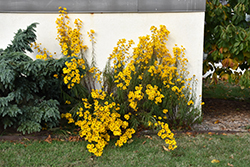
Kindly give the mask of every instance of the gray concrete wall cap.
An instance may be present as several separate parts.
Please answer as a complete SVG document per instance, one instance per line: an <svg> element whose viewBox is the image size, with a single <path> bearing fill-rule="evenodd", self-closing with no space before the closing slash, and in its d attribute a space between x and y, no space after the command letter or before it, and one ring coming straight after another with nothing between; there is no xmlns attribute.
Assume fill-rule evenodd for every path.
<svg viewBox="0 0 250 167"><path fill-rule="evenodd" d="M171 12L204 12L205 8L206 0L0 0L0 13L58 13L58 6L66 7L70 13L145 13L158 12L156 13L162 12L166 13Z"/></svg>

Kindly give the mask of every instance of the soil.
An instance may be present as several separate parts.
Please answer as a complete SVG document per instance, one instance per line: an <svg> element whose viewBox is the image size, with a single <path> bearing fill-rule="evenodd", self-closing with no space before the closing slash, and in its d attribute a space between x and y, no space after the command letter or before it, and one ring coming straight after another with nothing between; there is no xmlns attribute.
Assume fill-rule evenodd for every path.
<svg viewBox="0 0 250 167"><path fill-rule="evenodd" d="M250 102L248 101L243 101L231 100L219 99L207 98L202 100L206 103L205 104L202 109L203 111L203 120L201 124L199 125L194 125L191 130L198 131L232 131L249 132L250 130Z"/></svg>
<svg viewBox="0 0 250 167"><path fill-rule="evenodd" d="M5 130L3 126L0 126L0 141L3 140L10 140L10 141L27 139L42 140L46 139L48 135L52 134L51 133L50 131L44 131L28 134L22 134L22 133L17 131L16 128L6 128Z"/></svg>
<svg viewBox="0 0 250 167"><path fill-rule="evenodd" d="M230 100L220 99L206 98L202 100L206 103L205 104L202 109L203 111L203 120L201 124L194 125L190 128L194 132L221 132L225 133L240 132L250 132L250 101L244 101ZM4 130L3 127L0 127L0 140L16 140L31 139L44 140L50 135L54 135L49 131L43 131L35 133L23 135L22 133L18 132L13 128L9 128Z"/></svg>

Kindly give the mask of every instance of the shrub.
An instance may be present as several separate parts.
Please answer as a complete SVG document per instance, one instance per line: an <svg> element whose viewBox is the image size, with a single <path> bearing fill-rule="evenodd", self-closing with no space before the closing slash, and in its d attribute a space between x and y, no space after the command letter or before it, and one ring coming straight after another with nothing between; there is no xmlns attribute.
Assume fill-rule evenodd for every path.
<svg viewBox="0 0 250 167"><path fill-rule="evenodd" d="M189 105L194 103L194 98L192 89L195 85L191 86L192 82L192 78L187 78L188 73L186 70L186 62L188 61L184 56L185 48L174 47L172 56L166 46L167 37L169 33L165 26L161 26L159 30L153 26L151 27L152 35L148 35L143 37L139 37L140 41L136 48L134 48L132 56L129 55L127 51L131 47L132 41L125 45L125 40L120 40L114 50L110 58L114 64L114 69L113 77L117 87L114 94L117 96L117 102L121 104L121 108L120 112L122 115L130 113L138 116L131 120L132 126L136 128L140 124L144 124L145 127L149 120L156 122L152 115L156 115L162 117L168 117L167 122L171 127L182 126L188 126L195 122L195 120L200 116L200 110L193 105ZM169 112L165 113L162 113L163 110Z"/></svg>
<svg viewBox="0 0 250 167"><path fill-rule="evenodd" d="M34 61L24 53L27 51L32 52L30 44L36 40L35 29L37 23L33 23L24 30L18 30L11 44L6 49L1 51L0 60L0 67L1 71L0 78L0 117L1 123L3 123L5 128L12 126L17 128L17 130L26 133L26 132L30 133L40 131L44 127L52 128L57 125L60 118L59 108L58 107L61 94L60 87L61 81L55 78L55 74L61 73L62 69L64 66L66 59L54 60L52 59L47 61L37 60Z"/></svg>
<svg viewBox="0 0 250 167"><path fill-rule="evenodd" d="M245 0L228 0L223 3L219 0L206 0L206 5L205 22L206 20L204 35L204 52L207 53L207 57L203 64L204 64L203 69L204 75L207 71L215 69L213 74L212 72L212 81L217 83L218 77L217 79L218 74L223 80L238 83L241 76L242 76L242 72L236 71L232 72L232 70L237 70L238 68L242 70L247 70L250 66L250 49L249 45L250 39L250 35L249 20L246 19L246 15L250 13L250 5L249 1ZM221 63L223 67L216 66L215 63Z"/></svg>
<svg viewBox="0 0 250 167"><path fill-rule="evenodd" d="M250 88L250 70L246 70L242 76L239 81L239 85L240 84L242 89L246 88Z"/></svg>
<svg viewBox="0 0 250 167"><path fill-rule="evenodd" d="M97 70L95 66L94 56L93 55L91 64L89 64L84 52L89 48L84 44L82 39L82 35L80 31L82 26L82 22L79 18L74 20L75 27L73 28L69 26L70 20L67 13L66 8L59 7L59 12L60 14L55 23L57 24L57 36L56 40L58 40L61 48L61 53L66 60L63 68L61 72L56 75L62 76L63 84L67 86L68 89L61 89L63 97L62 99L68 104L75 106L70 110L73 112L78 109L81 104L81 99L84 97L88 97L92 89L95 89L95 83L94 74ZM33 43L32 45L40 54L35 57L38 59L44 60L46 61L54 58L52 55L46 48L41 48L41 44ZM94 32L92 29L88 34L94 44Z"/></svg>
<svg viewBox="0 0 250 167"><path fill-rule="evenodd" d="M115 145L120 147L126 143L139 128L158 129L158 135L169 145L169 149L173 150L177 147L174 136L170 129L174 127L186 127L196 122L200 121L201 112L198 106L194 104L195 98L192 88L195 88L195 82L194 77L187 79L188 73L186 67L185 48L174 46L172 56L166 46L166 43L169 32L165 26L161 25L159 30L152 25L151 30L152 34L147 36L139 37L140 41L136 48L134 48L131 55L130 48L134 42L132 40L127 43L125 39L119 40L110 57L103 73L98 70L95 65L94 51L92 49L92 61L90 65L83 53L88 48L83 44L80 31L82 22L79 18L74 21L76 26L74 29L69 26L69 18L65 8L59 7L60 17L56 20L58 31L58 40L61 47L63 55L71 59L65 62L65 66L62 71L63 80L69 90L72 92L66 101L69 105L72 101L70 99L73 95L77 95L78 102L74 102L74 107L67 113L62 113L60 117L68 119L68 123L73 123L81 128L79 135L85 138L89 143L87 147L89 151L97 156L101 156L104 148L110 140L111 136L119 137ZM90 30L89 35L94 45L94 31ZM40 58L51 59L46 51ZM102 85L102 88L98 90L95 86L99 81Z"/></svg>
<svg viewBox="0 0 250 167"><path fill-rule="evenodd" d="M103 75L104 84L101 90L93 89L90 97L82 99L83 103L78 106L77 117L75 117L75 113L70 113L62 114L62 118L65 117L70 123L74 123L81 128L79 135L84 138L90 143L87 147L89 151L93 153L97 156L101 156L104 148L110 139L111 135L120 136L115 145L121 146L129 140L136 131L142 126L151 129L159 129L158 135L169 145L169 149L174 150L177 146L173 135L168 126L174 127L181 126L186 127L194 123L200 121L201 111L194 104L195 99L191 89L192 89L193 78L186 78L188 72L185 68L187 60L184 56L184 48L173 47L174 56L171 56L166 47L167 36L169 33L164 25L158 31L156 27L151 28L152 32L151 36L140 37L140 42L136 48L134 48L132 57L129 54L129 49L134 41L130 41L126 44L126 39L119 40L118 45L114 50L109 59L109 62ZM109 67L108 65L112 63L115 66Z"/></svg>

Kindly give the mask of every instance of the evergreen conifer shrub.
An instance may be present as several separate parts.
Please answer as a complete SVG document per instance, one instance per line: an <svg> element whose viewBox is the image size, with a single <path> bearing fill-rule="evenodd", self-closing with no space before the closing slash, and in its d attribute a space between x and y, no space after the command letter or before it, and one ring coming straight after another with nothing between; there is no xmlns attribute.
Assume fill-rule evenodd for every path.
<svg viewBox="0 0 250 167"><path fill-rule="evenodd" d="M25 51L32 52L31 43L35 42L36 38L35 30L37 23L33 23L24 30L19 29L11 43L6 49L0 49L0 71L1 69L0 78L0 123L4 125L4 128L11 127L15 127L19 131L25 133L30 133L40 131L43 127L52 128L58 124L60 117L59 106L58 108L62 88L63 90L62 80L55 78L54 75L61 72L67 59L63 58L58 60L52 59L46 61L40 60L33 60L25 54L27 52Z"/></svg>

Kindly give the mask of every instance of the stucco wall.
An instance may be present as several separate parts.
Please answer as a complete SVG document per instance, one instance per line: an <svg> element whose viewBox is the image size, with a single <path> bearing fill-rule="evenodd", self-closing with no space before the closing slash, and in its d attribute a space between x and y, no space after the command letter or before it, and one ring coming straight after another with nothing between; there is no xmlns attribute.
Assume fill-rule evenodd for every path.
<svg viewBox="0 0 250 167"><path fill-rule="evenodd" d="M183 45L186 49L186 57L189 59L188 68L192 76L194 74L198 80L197 95L201 95L202 81L202 69L203 47L204 16L204 12L191 12L187 13L115 13L93 14L68 14L73 24L75 18L80 18L83 22L83 27L82 32L85 42L89 47L87 54L90 55L91 45L88 36L86 32L92 29L96 31L96 43L94 46L96 57L98 67L102 70L107 62L107 57L112 53L113 47L115 47L118 40L123 38L132 39L138 44L138 37L143 35L150 34L150 27L153 25L158 27L162 24L165 25L170 32L169 39L167 43L169 50L172 51L173 44ZM51 52L57 52L57 57L61 57L58 41L55 40L57 33L55 21L59 14L42 14L0 13L1 26L0 27L0 48L5 48L11 41L15 33L19 28L24 29L33 22L38 22L39 24L37 28L37 43L41 42L43 47L47 48ZM35 59L36 53L30 54L28 55Z"/></svg>

